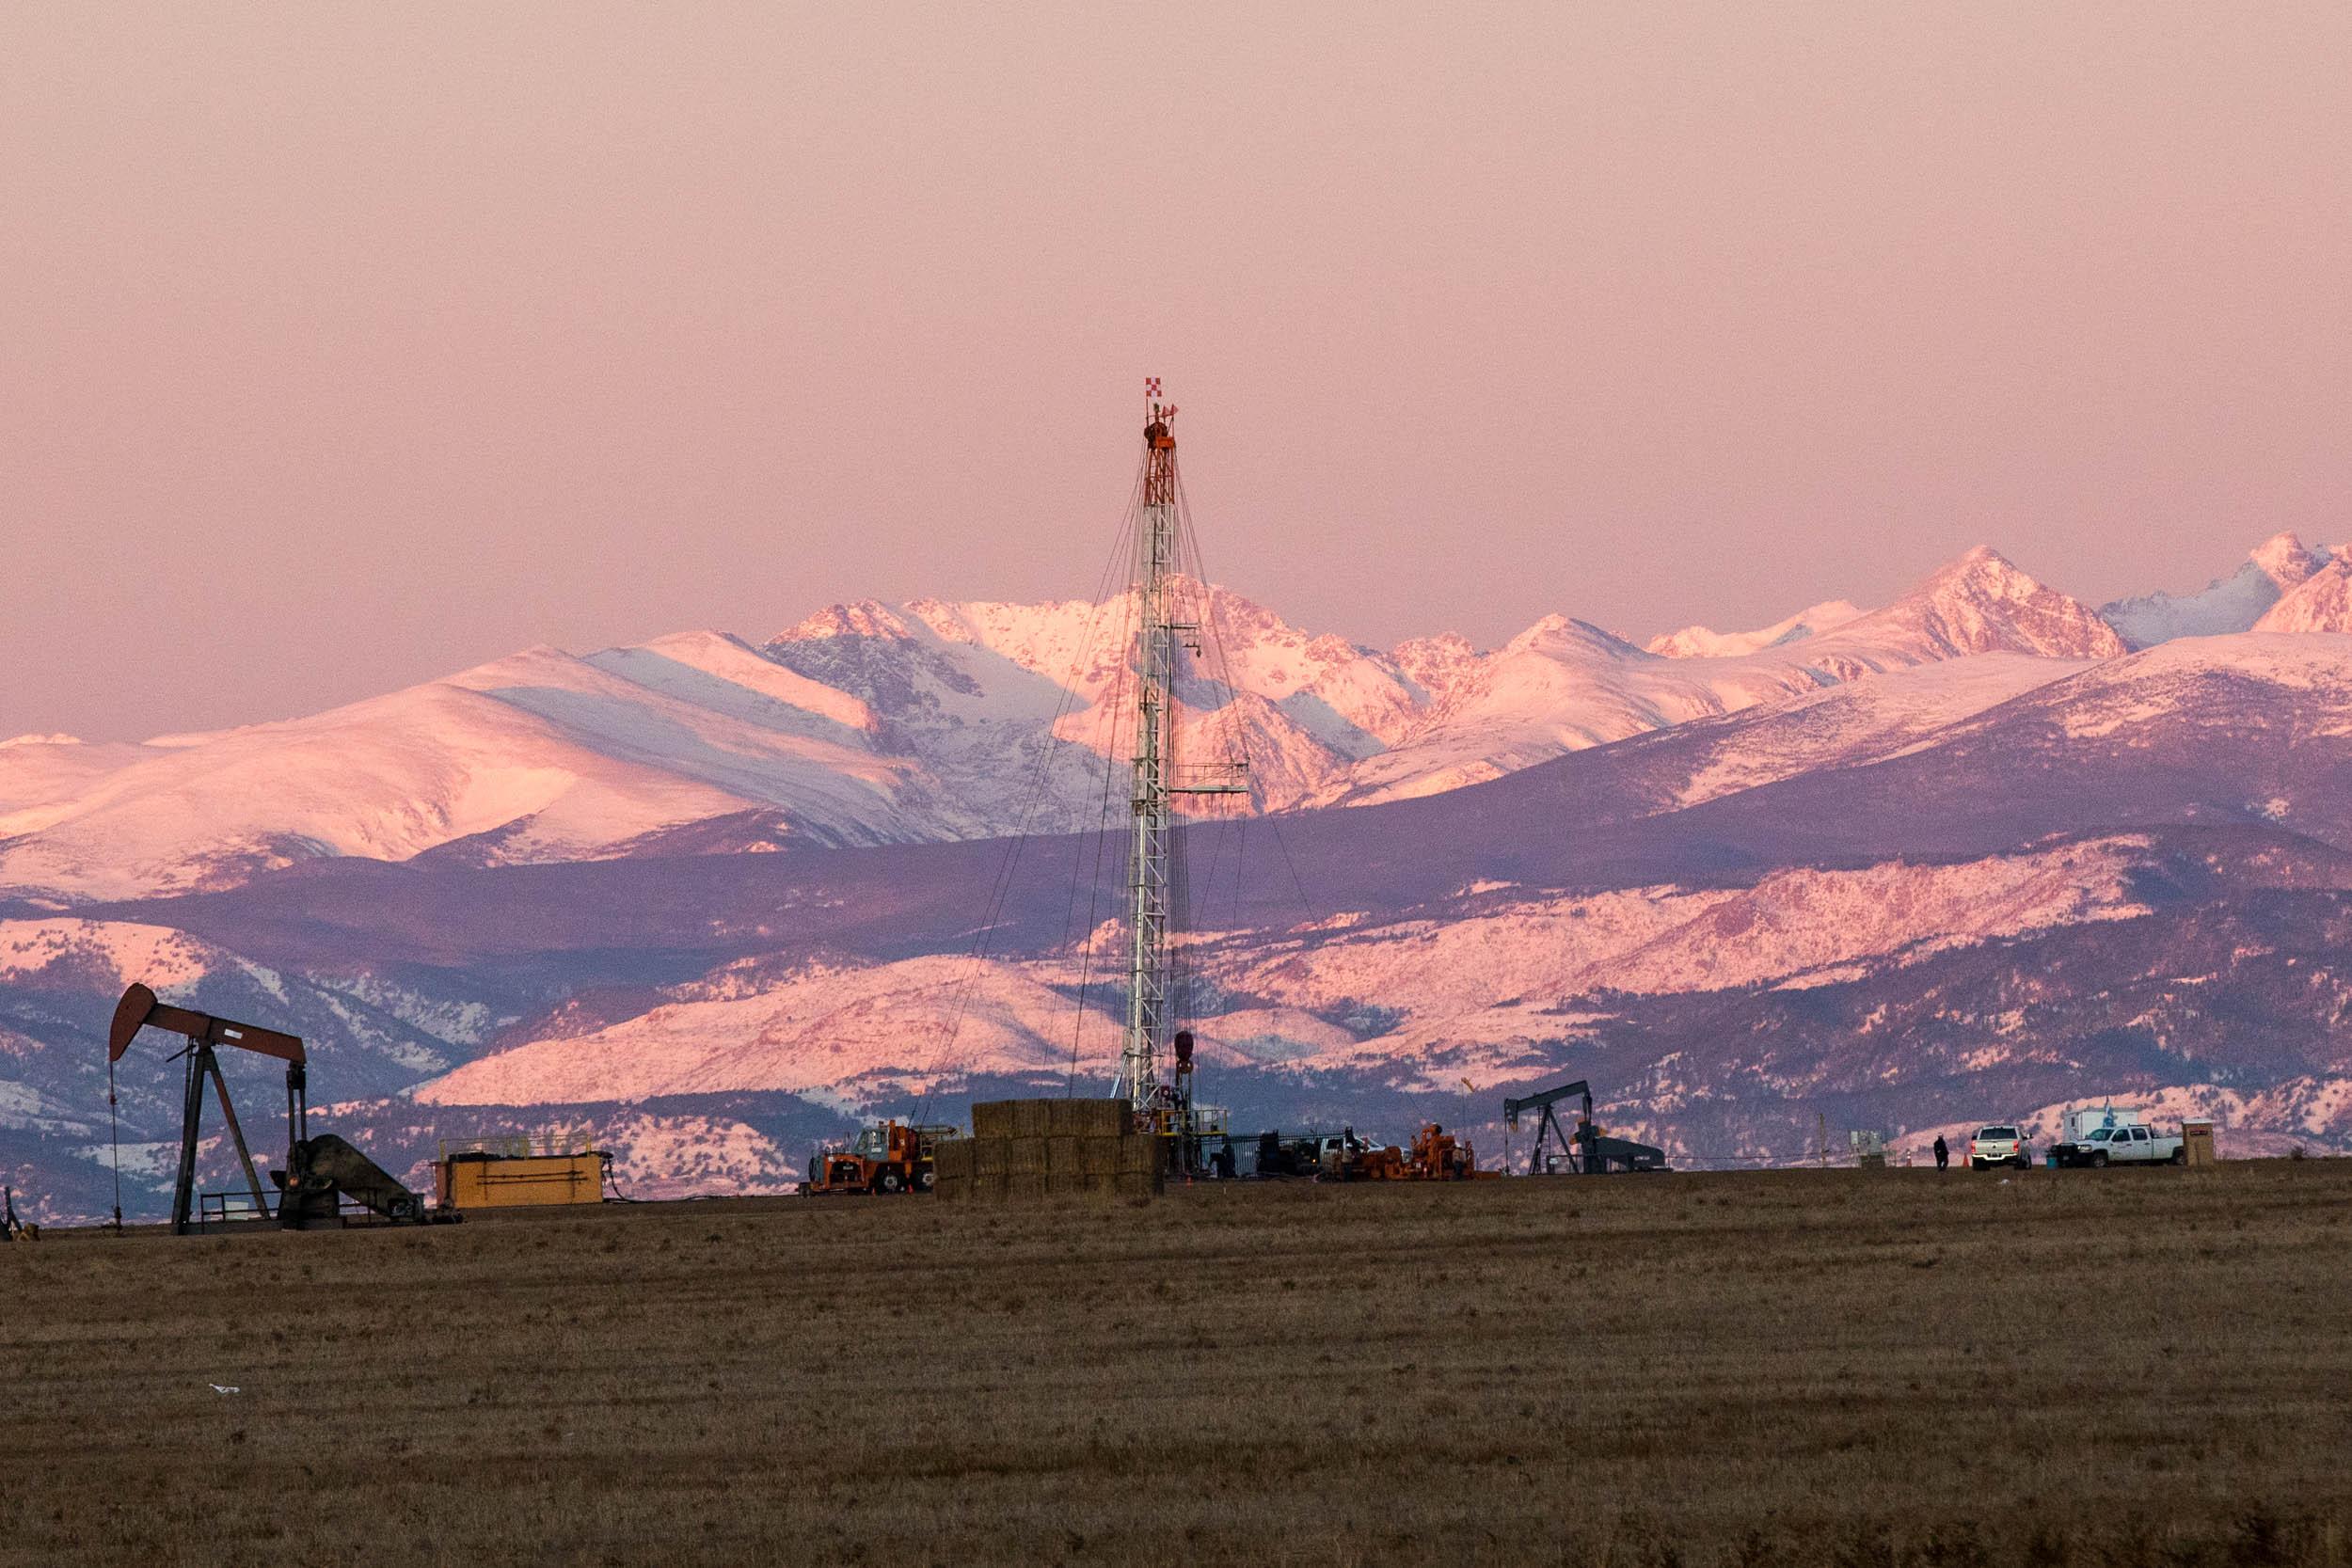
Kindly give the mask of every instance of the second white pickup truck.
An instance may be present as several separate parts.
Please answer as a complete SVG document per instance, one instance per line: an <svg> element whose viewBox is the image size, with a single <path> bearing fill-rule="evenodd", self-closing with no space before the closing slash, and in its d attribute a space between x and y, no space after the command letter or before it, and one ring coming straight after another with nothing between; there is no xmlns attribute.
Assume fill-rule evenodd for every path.
<svg viewBox="0 0 2352 1568"><path fill-rule="evenodd" d="M2143 1125L2099 1127L2079 1142L2058 1144L2052 1150L2061 1165L2104 1167L2111 1164L2185 1164L2184 1143L2180 1135L2160 1133Z"/></svg>

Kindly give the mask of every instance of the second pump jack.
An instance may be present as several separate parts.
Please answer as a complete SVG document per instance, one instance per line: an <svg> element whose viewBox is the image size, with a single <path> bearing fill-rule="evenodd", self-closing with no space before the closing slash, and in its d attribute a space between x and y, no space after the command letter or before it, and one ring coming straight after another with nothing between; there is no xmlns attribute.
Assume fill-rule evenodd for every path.
<svg viewBox="0 0 2352 1568"><path fill-rule="evenodd" d="M1604 1134L1593 1120L1594 1102L1588 1081L1577 1080L1519 1098L1506 1098L1503 1103L1505 1128L1518 1128L1523 1112L1538 1113L1534 1147L1531 1153L1528 1175L1551 1174L1561 1169L1585 1175L1668 1170L1665 1153L1661 1148ZM1563 1128L1553 1107L1566 1101L1578 1102L1579 1112L1572 1135ZM1558 1144L1557 1154L1547 1149L1547 1140ZM1509 1158L1506 1131L1505 1164Z"/></svg>

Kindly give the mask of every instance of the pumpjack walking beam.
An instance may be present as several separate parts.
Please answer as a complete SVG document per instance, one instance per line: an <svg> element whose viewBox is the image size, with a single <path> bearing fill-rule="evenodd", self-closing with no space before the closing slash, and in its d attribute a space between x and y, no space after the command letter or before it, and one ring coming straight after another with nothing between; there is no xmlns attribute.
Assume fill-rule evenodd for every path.
<svg viewBox="0 0 2352 1568"><path fill-rule="evenodd" d="M174 1234L186 1234L190 1227L194 1196L195 1171L206 1083L212 1084L257 1209L266 1212L269 1207L219 1067L215 1048L226 1044L285 1061L290 1151L307 1139L307 1053L299 1037L161 1003L147 985L132 984L118 1004L109 1035L109 1067L122 1056L141 1028L150 1026L183 1036L189 1043L179 1054L186 1060L181 1150L174 1189L172 1222Z"/></svg>

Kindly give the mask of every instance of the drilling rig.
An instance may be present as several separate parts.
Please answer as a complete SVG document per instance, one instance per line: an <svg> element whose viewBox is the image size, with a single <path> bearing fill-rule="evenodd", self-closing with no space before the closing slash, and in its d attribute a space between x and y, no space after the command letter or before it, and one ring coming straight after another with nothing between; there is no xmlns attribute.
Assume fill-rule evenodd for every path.
<svg viewBox="0 0 2352 1568"><path fill-rule="evenodd" d="M1170 939L1181 911L1173 870L1174 802L1181 798L1248 795L1247 761L1237 756L1201 764L1180 764L1176 757L1178 661L1183 652L1200 656L1204 626L1186 615L1178 589L1177 568L1183 500L1172 424L1178 409L1162 400L1159 377L1147 378L1143 470L1135 518L1136 624L1132 657L1137 695L1130 798L1132 823L1124 916L1129 928L1128 1009L1115 1094L1131 1101L1140 1130L1169 1139L1171 1168L1189 1172L1200 1163L1202 1139L1226 1132L1223 1111L1194 1102L1194 1037L1176 1025Z"/></svg>

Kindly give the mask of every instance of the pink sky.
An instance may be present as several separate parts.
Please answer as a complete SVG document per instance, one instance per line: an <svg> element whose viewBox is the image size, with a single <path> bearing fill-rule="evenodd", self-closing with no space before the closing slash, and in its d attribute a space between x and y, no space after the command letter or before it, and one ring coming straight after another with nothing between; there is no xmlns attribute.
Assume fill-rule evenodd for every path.
<svg viewBox="0 0 2352 1568"><path fill-rule="evenodd" d="M433 676L538 641L585 649L699 625L763 635L841 597L1072 597L1091 588L1132 477L1138 378L1158 372L1182 406L1187 481L1216 575L1310 627L1379 643L1446 627L1492 642L1559 609L1642 636L1690 621L1757 625L1832 594L1871 602L1980 539L2081 597L2200 584L2278 528L2339 542L2352 527L2352 6L1994 3L1056 6L469 4L443 6L9 8L0 27L0 728L119 737L290 716Z"/></svg>

